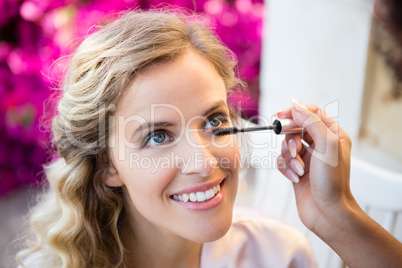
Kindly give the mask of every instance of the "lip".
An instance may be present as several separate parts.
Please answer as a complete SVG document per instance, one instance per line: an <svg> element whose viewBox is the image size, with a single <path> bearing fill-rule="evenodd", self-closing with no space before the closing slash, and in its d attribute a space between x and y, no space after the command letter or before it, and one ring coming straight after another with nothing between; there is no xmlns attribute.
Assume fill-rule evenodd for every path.
<svg viewBox="0 0 402 268"><path fill-rule="evenodd" d="M223 179L222 179L220 183L221 190L212 198L206 201L202 202L184 202L172 199L171 200L185 208L192 210L198 210L196 211L207 210L213 208L219 205L224 199L224 195L225 183ZM212 184L213 186L216 184ZM183 192L186 193L188 192Z"/></svg>
<svg viewBox="0 0 402 268"><path fill-rule="evenodd" d="M193 186L186 188L176 193L175 193L171 195L179 195L186 194L194 192L202 192L212 188L213 187L217 185L221 184L224 179L225 178L223 178L207 183L201 185Z"/></svg>

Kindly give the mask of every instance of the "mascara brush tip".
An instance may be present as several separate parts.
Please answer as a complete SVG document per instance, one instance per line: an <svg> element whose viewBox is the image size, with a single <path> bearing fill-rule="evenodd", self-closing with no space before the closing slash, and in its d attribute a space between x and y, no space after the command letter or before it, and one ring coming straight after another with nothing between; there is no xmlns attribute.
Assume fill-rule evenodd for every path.
<svg viewBox="0 0 402 268"><path fill-rule="evenodd" d="M216 129L212 131L213 135L218 136L222 136L227 135L234 134L238 133L238 128L236 127L232 127L234 128L228 128Z"/></svg>

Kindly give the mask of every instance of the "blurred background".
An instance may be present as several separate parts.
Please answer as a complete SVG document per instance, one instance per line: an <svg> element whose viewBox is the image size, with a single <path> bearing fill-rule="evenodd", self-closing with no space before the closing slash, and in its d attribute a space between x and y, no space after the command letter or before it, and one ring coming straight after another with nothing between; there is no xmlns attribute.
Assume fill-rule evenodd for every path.
<svg viewBox="0 0 402 268"><path fill-rule="evenodd" d="M147 9L172 5L188 9L207 17L224 43L235 52L239 60L238 73L248 84L249 92L235 92L229 101L242 110L244 117L260 123L271 121L273 112L290 106L290 98L296 98L307 104L316 104L334 118L351 137L353 142L351 183L353 192L364 209L398 238L402 241L402 145L399 141L402 130L402 78L395 74L402 73L402 55L400 47L388 30L373 14L374 0L248 0L173 0L167 1L107 0L0 0L0 102L0 267L6 267L15 249L10 243L20 230L22 220L34 198L37 187L42 179L41 166L50 159L53 153L49 145L48 123L55 111L57 91L66 67L66 60L76 45L99 24L107 23L119 11L138 8ZM253 150L253 156L266 160L267 165L253 165L243 174L244 182L237 202L259 208L289 223L304 232L310 240L319 268L343 267L338 257L316 237L303 227L297 216L291 184L276 171L276 158L280 151L281 137L257 134L249 135L254 144L266 144L268 148Z"/></svg>

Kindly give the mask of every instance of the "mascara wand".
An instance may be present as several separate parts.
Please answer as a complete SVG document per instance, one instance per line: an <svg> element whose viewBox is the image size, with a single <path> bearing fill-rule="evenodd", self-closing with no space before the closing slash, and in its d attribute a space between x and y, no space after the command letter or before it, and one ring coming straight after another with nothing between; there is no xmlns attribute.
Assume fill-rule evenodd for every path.
<svg viewBox="0 0 402 268"><path fill-rule="evenodd" d="M275 134L279 135L280 134L302 133L305 129L297 126L293 121L288 119L285 119L280 121L278 120L274 120L273 125L265 126L254 127L244 128L239 128L235 127L229 128L216 129L212 131L213 135L217 136L221 136L235 134L245 132L261 131L266 130L273 130Z"/></svg>

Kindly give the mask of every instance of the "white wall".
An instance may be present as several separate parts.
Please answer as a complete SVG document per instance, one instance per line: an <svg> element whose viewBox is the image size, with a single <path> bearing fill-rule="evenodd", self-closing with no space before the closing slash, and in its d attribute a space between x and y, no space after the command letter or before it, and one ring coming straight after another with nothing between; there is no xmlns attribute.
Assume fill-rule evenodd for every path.
<svg viewBox="0 0 402 268"><path fill-rule="evenodd" d="M365 68L370 29L372 1L368 0L269 0L267 4L263 50L260 108L261 115L270 115L278 109L289 106L291 97L296 98L307 104L315 104L322 107L339 100L339 123L352 137L356 137L360 110L360 100L363 92Z"/></svg>

